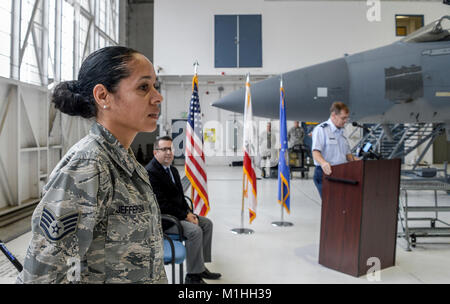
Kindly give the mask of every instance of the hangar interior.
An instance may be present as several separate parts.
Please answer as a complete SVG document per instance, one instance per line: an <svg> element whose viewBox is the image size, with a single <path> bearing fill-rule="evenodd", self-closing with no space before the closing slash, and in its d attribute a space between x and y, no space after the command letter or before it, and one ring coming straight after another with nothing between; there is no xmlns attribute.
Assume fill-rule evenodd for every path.
<svg viewBox="0 0 450 304"><path fill-rule="evenodd" d="M433 175L428 182L445 180L444 186L403 188L399 196L399 211L405 210L405 203L417 208L414 219L407 223L413 229L416 222L432 230L424 232L430 237L404 238L406 214L399 212L398 231L395 254L395 266L358 277L350 276L323 266L318 262L321 225L321 199L313 183L314 166L309 158L306 174L292 171L290 193L291 211L282 215L277 200L277 177L259 178L262 170L258 167L258 195L257 216L251 225L245 216L244 226L255 231L248 235L235 235L230 230L241 226L242 166L231 165L242 160L243 114L212 107L214 102L244 87L249 72L251 85L280 74L378 48L395 42L450 13L450 6L439 0L394 1L388 0L375 1L235 0L223 1L213 0L1 0L0 8L0 238L19 261L23 261L31 235L30 219L53 169L70 147L86 135L93 121L61 114L50 103L51 92L58 82L76 79L82 62L90 53L105 46L126 45L139 51L152 61L158 78L157 88L164 98L156 132L138 134L131 146L136 155L141 148L144 166L152 157L153 143L158 136L171 135L174 139L175 166L184 177L184 137L192 91L193 63L198 62L198 93L202 112L208 193L211 208L208 216L214 223L213 246L213 262L207 266L210 270L222 273L221 279L213 283L450 283L450 240L450 193L447 164L450 158L449 126L450 116L448 105L442 108L447 119L436 132L437 122L377 125L377 120L366 126L380 131L373 138L380 154L382 146L388 150L382 155L402 157L402 170L423 169L412 173L416 177ZM352 148L367 142L367 131L349 123L344 129ZM280 119L254 116L258 134L262 134L270 121L279 149ZM0 255L0 283L14 283L17 273L5 256ZM441 87L450 91L449 70L442 74ZM288 227L276 227L272 223L281 217L294 224ZM449 104L450 92L440 92L437 96ZM359 108L377 109L376 105L360 103ZM166 272L171 283L171 265L166 265ZM401 141L410 134L404 131L415 132L409 141ZM287 120L288 131L293 125L293 120ZM302 121L306 123L318 123L322 121ZM381 143L386 137L390 143ZM400 150L408 153L394 154Z"/></svg>

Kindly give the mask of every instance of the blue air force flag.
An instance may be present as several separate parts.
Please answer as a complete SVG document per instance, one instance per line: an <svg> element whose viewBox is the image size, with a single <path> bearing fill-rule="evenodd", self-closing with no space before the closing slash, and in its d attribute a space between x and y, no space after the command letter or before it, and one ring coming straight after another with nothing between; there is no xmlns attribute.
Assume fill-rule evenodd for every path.
<svg viewBox="0 0 450 304"><path fill-rule="evenodd" d="M278 173L278 201L285 208L288 213L290 213L290 171L288 163L288 144L287 133L285 105L284 94L285 96L283 85L281 80L280 85L280 136L281 148L279 156Z"/></svg>

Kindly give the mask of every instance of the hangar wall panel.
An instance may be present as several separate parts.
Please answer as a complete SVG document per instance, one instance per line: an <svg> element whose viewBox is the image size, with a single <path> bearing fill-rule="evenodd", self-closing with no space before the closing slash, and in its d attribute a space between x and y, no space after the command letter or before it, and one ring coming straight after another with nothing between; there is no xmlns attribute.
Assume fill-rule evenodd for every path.
<svg viewBox="0 0 450 304"><path fill-rule="evenodd" d="M42 194L42 188L45 184L51 171L62 156L59 152L62 148L62 139L61 134L53 133L52 137L48 137L50 125L53 129L61 129L59 114L50 116L50 108L49 93L46 88L22 83L12 80L0 78L0 184L0 210L9 207L19 207L26 206L38 200Z"/></svg>
<svg viewBox="0 0 450 304"><path fill-rule="evenodd" d="M153 39L153 25L154 21L153 14L153 3L130 3L128 9L128 30L127 28L128 36L128 46L137 50L138 50L151 60L153 60L153 48L154 44Z"/></svg>

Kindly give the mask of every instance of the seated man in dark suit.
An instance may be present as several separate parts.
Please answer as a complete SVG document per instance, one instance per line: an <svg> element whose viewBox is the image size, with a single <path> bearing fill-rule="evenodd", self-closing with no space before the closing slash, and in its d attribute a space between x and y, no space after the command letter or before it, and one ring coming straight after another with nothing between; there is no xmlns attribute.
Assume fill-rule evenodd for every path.
<svg viewBox="0 0 450 304"><path fill-rule="evenodd" d="M217 279L222 275L218 273L211 273L204 265L205 262L211 262L211 249L213 225L211 221L207 218L193 214L188 204L185 199L180 177L177 169L171 165L174 158L172 142L172 138L168 136L164 136L157 139L154 145L154 158L146 167L153 190L156 196L162 214L167 214L172 215L179 219L183 228L186 239L187 269L186 284L204 284L203 278L208 279ZM163 223L163 229L165 233L177 233L177 229L175 225L166 226L170 223Z"/></svg>

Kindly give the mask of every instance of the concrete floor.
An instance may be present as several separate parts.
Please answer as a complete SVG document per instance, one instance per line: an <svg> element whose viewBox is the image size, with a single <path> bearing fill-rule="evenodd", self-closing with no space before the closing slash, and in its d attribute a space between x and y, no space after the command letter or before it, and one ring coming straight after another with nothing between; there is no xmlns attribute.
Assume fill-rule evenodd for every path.
<svg viewBox="0 0 450 304"><path fill-rule="evenodd" d="M270 222L281 220L281 208L277 201L277 179L258 179L258 199L257 216L253 223L249 226L247 211L245 213L244 227L254 229L254 235L237 235L230 232L232 228L241 228L242 167L210 167L208 169L208 187L211 209L208 217L214 222L213 247L213 262L207 266L211 271L223 273L219 281L208 281L208 283L272 283L276 284L295 283L426 283L450 283L450 238L434 239L425 241L444 241L448 244L421 244L408 253L405 249L407 243L402 239L398 239L396 254L396 266L380 271L378 281L373 281L374 275L357 278L326 268L318 263L320 231L321 202L311 179L294 178L291 182L291 214L285 214L284 219L293 223L293 227L273 227ZM23 260L31 233L27 233L7 244L8 248L22 260ZM2 255L0 259L0 283L14 283L16 273ZM434 205L434 194L430 191L408 193L410 202L416 201L422 204ZM450 196L443 192L438 193L439 204L450 205ZM440 218L450 223L450 215L440 214ZM165 268L170 281L171 274L170 267ZM184 170L180 167L181 176Z"/></svg>

